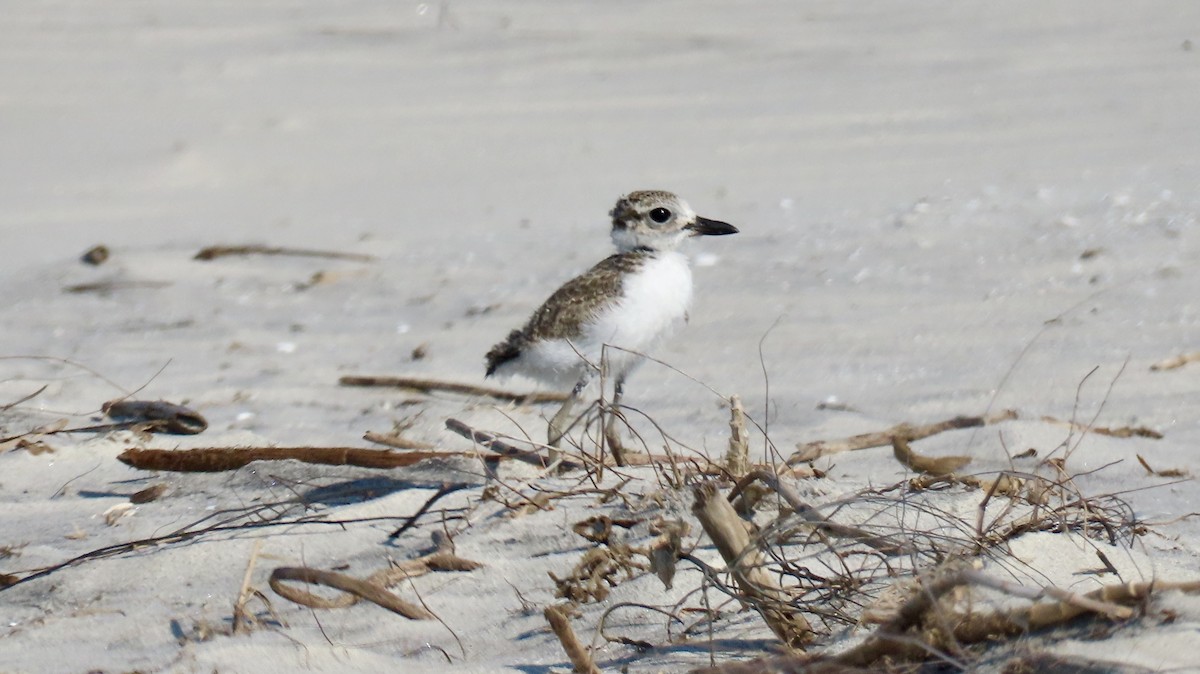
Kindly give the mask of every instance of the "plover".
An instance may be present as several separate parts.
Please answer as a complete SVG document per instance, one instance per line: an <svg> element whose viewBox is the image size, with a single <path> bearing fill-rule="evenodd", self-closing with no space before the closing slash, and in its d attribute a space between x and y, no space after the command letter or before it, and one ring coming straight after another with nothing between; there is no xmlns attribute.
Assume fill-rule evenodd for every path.
<svg viewBox="0 0 1200 674"><path fill-rule="evenodd" d="M572 392L549 423L548 444L558 449L573 410L592 381L599 376L603 356L604 376L613 383L612 409L617 409L628 373L640 362L639 354L647 351L686 319L694 288L687 258L675 249L687 238L698 235L725 235L739 232L733 225L698 216L685 201L667 191L637 191L619 199L612 211L612 239L618 252L561 286L534 312L522 329L515 330L486 354L486 376L520 374ZM605 350L604 345L619 347Z"/></svg>

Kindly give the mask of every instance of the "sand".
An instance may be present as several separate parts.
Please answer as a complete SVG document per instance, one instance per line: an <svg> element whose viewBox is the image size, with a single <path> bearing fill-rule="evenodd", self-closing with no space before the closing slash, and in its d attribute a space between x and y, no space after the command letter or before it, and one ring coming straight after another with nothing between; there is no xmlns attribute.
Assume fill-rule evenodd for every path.
<svg viewBox="0 0 1200 674"><path fill-rule="evenodd" d="M1162 439L1073 434L1069 466L1086 494L1121 493L1150 532L1104 550L1125 579L1194 578L1200 546L1195 482L1148 475L1137 456L1159 469L1200 470L1200 362L1153 372L1151 364L1200 349L1200 134L1200 5L1188 2L683 3L397 2L143 3L124 0L100 4L19 1L0 21L0 289L0 438L63 420L71 428L100 424L100 404L125 395L185 404L205 415L210 428L198 436L79 433L41 436L49 451L9 448L0 457L0 572L21 576L106 546L168 534L209 515L304 497L284 515L367 522L286 526L211 534L79 564L1 591L0 672L568 671L570 664L540 613L588 547L570 525L606 508L593 492L555 501L552 509L515 518L483 491L577 488L578 476L549 479L518 463L489 478L478 461L459 458L388 471L282 462L205 475L135 471L114 458L127 447L370 446L360 436L405 424L405 436L451 451L472 447L442 426L452 416L479 428L539 438L552 408L337 385L344 374L400 374L483 384L482 355L557 285L609 252L605 214L619 194L648 187L678 191L702 214L737 224L742 234L692 245L697 291L688 326L629 381L633 427L660 453L659 426L677 451L723 455L729 432L725 395L738 394L784 455L797 443L1013 407L1020 420L917 442L922 453L971 455L977 473L1002 470L1027 447L1049 455L1070 431L1041 417L1158 431ZM272 567L306 565L362 576L429 550L431 532L454 530L458 553L487 567L425 576L396 590L425 601L440 621L409 621L372 605L313 611L276 596L266 585ZM1151 616L1099 639L1075 631L1045 647L1156 670L1197 668L1198 600L1168 594ZM663 616L624 608L613 613L617 631L659 646L648 652L595 638L601 667L670 672L709 664L708 633L673 645ZM1039 532L1012 544L1018 575L1085 591L1116 578L1077 574L1098 566L1094 539ZM904 480L905 471L884 447L818 459L827 478L796 483L817 504ZM698 607L701 574L684 563L673 589L642 573L572 621L590 644L603 609L624 601ZM631 501L611 510L645 518L628 536L644 544L653 517L689 517L690 494L661 489L653 470L632 470ZM755 614L729 607L710 634L717 662L769 652L772 636ZM250 243L370 255L371 261L279 256L192 260L203 246ZM245 568L259 544L250 584L271 599L250 604L265 624L247 634L227 635ZM402 537L387 537L446 481L467 482ZM108 524L104 514L159 481L168 493ZM928 495L937 506L970 514L981 494L956 490ZM834 624L827 641L840 648L866 632ZM99 267L78 261L96 243L112 253ZM692 527L698 556L720 565L710 543ZM752 459L764 460L762 433L753 433Z"/></svg>

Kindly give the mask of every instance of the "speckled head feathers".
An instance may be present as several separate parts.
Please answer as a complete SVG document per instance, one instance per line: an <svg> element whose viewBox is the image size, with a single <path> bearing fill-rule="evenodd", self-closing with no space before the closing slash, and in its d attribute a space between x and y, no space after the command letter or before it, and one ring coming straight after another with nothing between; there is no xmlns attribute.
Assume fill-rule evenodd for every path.
<svg viewBox="0 0 1200 674"><path fill-rule="evenodd" d="M646 190L633 192L619 199L611 212L612 220L612 238L620 253L638 249L663 250L672 250L688 236L701 235L720 235L736 233L738 229L726 223L699 217L686 202L671 192L659 190Z"/></svg>

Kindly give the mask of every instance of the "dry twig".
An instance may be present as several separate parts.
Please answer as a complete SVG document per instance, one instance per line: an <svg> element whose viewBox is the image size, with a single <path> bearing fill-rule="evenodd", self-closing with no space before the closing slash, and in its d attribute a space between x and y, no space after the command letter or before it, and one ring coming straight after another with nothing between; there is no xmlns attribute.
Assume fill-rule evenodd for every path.
<svg viewBox="0 0 1200 674"><path fill-rule="evenodd" d="M844 452L891 445L895 437L901 437L913 441L947 431L988 425L1018 418L1015 410L1006 410L1001 412L982 416L960 416L939 422L923 425L899 424L887 430L857 435L840 440L806 442L797 445L797 450L788 460L789 465L813 460L822 456Z"/></svg>
<svg viewBox="0 0 1200 674"><path fill-rule="evenodd" d="M170 282L108 279L96 282L71 285L63 288L64 292L73 294L96 293L103 295L121 290L134 289L156 289L169 286Z"/></svg>
<svg viewBox="0 0 1200 674"><path fill-rule="evenodd" d="M365 599L404 617L415 620L432 619L433 615L422 607L404 600L377 584L336 572L302 567L278 567L272 573L269 580L270 587L282 597L311 608L339 608L346 604L345 602L325 599L306 591L296 589L284 584L284 581L296 581L329 587L343 591L354 600L349 603L356 603L358 599Z"/></svg>
<svg viewBox="0 0 1200 674"><path fill-rule="evenodd" d="M405 601L386 589L400 582L434 571L468 571L483 567L480 563L458 557L454 552L450 537L439 534L434 536L438 548L433 552L415 559L398 563L376 572L366 579L359 579L345 574L305 567L278 567L272 573L269 584L276 593L294 602L313 608L345 608L364 599L410 619L431 619L436 617L425 608ZM335 588L347 594L334 599L328 599L286 585L283 581L295 581Z"/></svg>
<svg viewBox="0 0 1200 674"><path fill-rule="evenodd" d="M1091 433L1120 438L1143 437L1153 439L1162 439L1163 435L1159 432L1144 426L1132 427L1128 426L1115 428L1091 426L1074 421L1061 420L1051 416L1043 416L1041 420L1048 423L1068 426L1077 431L1084 433Z"/></svg>
<svg viewBox="0 0 1200 674"><path fill-rule="evenodd" d="M255 540L246 568L238 595L234 605L232 630L233 634L238 634L244 629L248 629L249 625L253 620L246 609L246 605L252 595L250 587L250 583L254 567L261 549L262 539L260 538Z"/></svg>
<svg viewBox="0 0 1200 674"><path fill-rule="evenodd" d="M312 464L341 465L386 469L410 466L424 460L457 457L478 457L475 453L446 451L415 451L405 452L345 447L260 447L230 448L215 447L184 450L166 450L131 448L124 450L117 458L122 462L137 469L182 472L217 472L239 469L255 461L294 460ZM479 457L485 460L499 460L503 457Z"/></svg>
<svg viewBox="0 0 1200 674"><path fill-rule="evenodd" d="M758 469L749 474L737 483L731 493L732 497L744 490L752 481L761 481L787 502L795 514L813 525L817 531L834 537L850 539L873 548L887 555L912 554L916 552L915 548L907 543L895 541L860 528L850 526L831 521L824 516L814 507L806 502L776 474L768 470Z"/></svg>
<svg viewBox="0 0 1200 674"><path fill-rule="evenodd" d="M196 253L193 259L206 261L228 256L266 255L323 258L371 262L377 260L374 256L363 254L269 246L258 244L249 245L220 245L207 247Z"/></svg>
<svg viewBox="0 0 1200 674"><path fill-rule="evenodd" d="M369 431L364 434L363 439L369 442L380 444L397 449L408 450L430 450L436 448L433 444L406 438L398 433L384 433Z"/></svg>
<svg viewBox="0 0 1200 674"><path fill-rule="evenodd" d="M814 638L810 623L790 603L790 598L766 569L764 557L752 541L746 526L727 499L720 494L711 482L699 484L694 490L695 503L692 510L725 561L736 583L747 600L757 609L774 633L789 647L799 649Z"/></svg>
<svg viewBox="0 0 1200 674"><path fill-rule="evenodd" d="M971 457L961 456L929 457L918 454L911 449L907 440L899 435L892 438L893 453L895 458L908 469L924 474L934 476L946 476L951 475L971 462Z"/></svg>
<svg viewBox="0 0 1200 674"><path fill-rule="evenodd" d="M1200 351L1195 351L1186 353L1154 363L1148 368L1152 371L1162 371L1180 368L1191 362L1200 362Z"/></svg>
<svg viewBox="0 0 1200 674"><path fill-rule="evenodd" d="M341 386L399 388L427 393L438 391L476 396L482 396L522 404L530 404L564 402L568 396L562 393L552 392L536 392L520 393L484 386L422 378L393 376L366 376L349 375L338 378Z"/></svg>
<svg viewBox="0 0 1200 674"><path fill-rule="evenodd" d="M552 605L545 608L543 614L562 645L572 664L574 672L578 674L601 674L599 669L595 665L588 650L580 643L567 618L561 608Z"/></svg>
<svg viewBox="0 0 1200 674"><path fill-rule="evenodd" d="M1139 453L1136 457L1138 461L1147 472L1151 475L1159 477L1169 477L1173 478L1188 477L1190 473L1183 469L1160 469L1162 470L1153 469L1145 459Z"/></svg>
<svg viewBox="0 0 1200 674"><path fill-rule="evenodd" d="M514 459L540 467L547 467L550 463L548 459L533 451L524 450L507 443L494 434L484 431L474 429L457 419L450 418L445 421L446 428L501 456ZM559 464L566 468L580 467L580 464L564 461Z"/></svg>

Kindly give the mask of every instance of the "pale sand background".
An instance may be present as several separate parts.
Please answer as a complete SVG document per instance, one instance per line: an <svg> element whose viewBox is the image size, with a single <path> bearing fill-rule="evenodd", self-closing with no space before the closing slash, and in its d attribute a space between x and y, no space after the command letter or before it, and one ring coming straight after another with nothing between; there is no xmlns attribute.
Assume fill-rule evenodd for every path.
<svg viewBox="0 0 1200 674"><path fill-rule="evenodd" d="M1200 4L1192 2L656 2L180 2L12 2L0 16L0 355L69 358L146 397L186 401L209 417L211 430L195 438L157 437L154 446L348 444L421 410L412 436L464 449L440 427L447 415L506 432L544 432L538 409L497 408L445 395L408 408L401 393L337 388L342 373L408 373L481 383L483 353L559 283L608 252L605 213L619 193L650 187L677 190L701 213L739 225L742 235L700 243L691 326L656 355L764 416L760 339L769 382L771 438L786 450L796 442L1000 407L1069 418L1083 377L1077 415L1104 425L1143 424L1165 433L1164 440L1086 438L1074 458L1080 471L1122 461L1086 481L1090 493L1159 485L1134 463L1138 452L1160 467L1200 470L1200 365L1154 374L1151 362L1200 347L1200 128ZM482 509L459 550L491 565L479 573L422 579L422 595L464 641L466 659L441 624L406 622L370 605L317 614L274 598L289 628L203 641L187 638L196 624L226 622L253 542L250 534L99 561L0 593L0 671L443 671L442 647L465 672L569 667L538 612L524 613L513 588L539 607L553 600L546 570L564 574L584 549L566 527L585 516L585 502L509 522ZM271 465L216 476L165 476L175 491L110 528L99 515L151 479L114 461L129 436L51 438L56 453L0 455L0 545L25 544L0 566L7 573L44 566L108 544L164 533L216 509L290 497L290 479L329 485L367 472ZM121 390L61 362L0 359L0 405L49 385L34 401L0 414L0 436L68 416L75 426ZM254 583L279 564L346 565L361 575L425 547L431 524L387 548L388 524L272 532ZM689 446L724 451L727 416L707 389L653 364L633 377L629 399ZM1200 604L1176 597L1177 623L1058 647L1157 668L1200 667ZM1196 574L1200 526L1188 519L1108 554L1143 577ZM1033 421L926 442L924 449L973 454L981 471L1008 467L1003 448L1053 450L1066 431ZM904 476L884 449L836 457L830 481L802 485L809 495L830 497ZM1096 559L1084 544L1044 535L1017 550L1063 585L1087 589ZM191 262L200 246L249 242L375 253L375 264L282 258ZM337 517L409 514L432 493L425 485L464 474L434 467L393 475L420 485L355 505L330 505ZM1200 509L1194 482L1129 494L1141 517L1161 521ZM646 672L708 662L702 646L636 656L613 645L599 659ZM163 288L76 295L62 287L106 279L168 282ZM621 598L669 603L657 579L623 586ZM96 269L76 260L96 242L112 247L113 260ZM755 619L742 615L725 636L765 638ZM643 626L644 638L665 641L661 622ZM429 357L410 363L409 351L425 342ZM830 397L855 411L817 410ZM331 282L303 288L317 270Z"/></svg>

